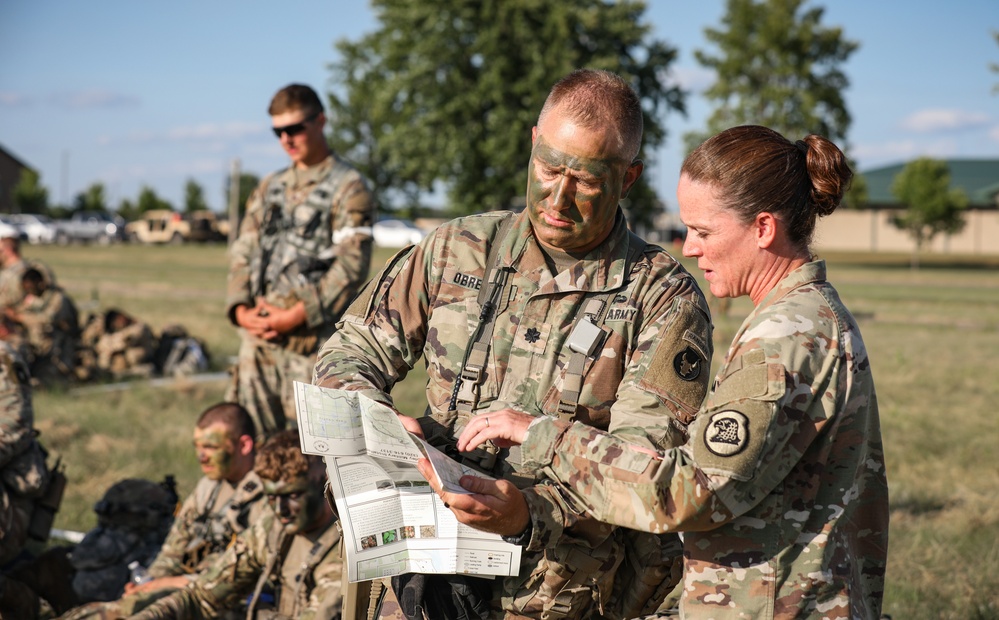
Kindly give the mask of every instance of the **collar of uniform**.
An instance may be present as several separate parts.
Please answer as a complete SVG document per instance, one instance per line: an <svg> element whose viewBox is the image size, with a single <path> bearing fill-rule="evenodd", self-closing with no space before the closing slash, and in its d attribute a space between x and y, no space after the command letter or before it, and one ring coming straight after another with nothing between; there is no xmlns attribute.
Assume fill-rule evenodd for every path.
<svg viewBox="0 0 999 620"><path fill-rule="evenodd" d="M629 248L629 233L623 213L619 207L613 229L604 242L589 252L584 259L555 278L559 291L584 290L589 291L612 290L622 286L627 276L624 272ZM533 232L528 214L526 209L517 215L512 228L504 241L500 251L502 264L511 266L524 277L539 281L542 273L549 273L543 253Z"/></svg>
<svg viewBox="0 0 999 620"><path fill-rule="evenodd" d="M282 175L281 179L289 189L300 189L319 182L323 178L328 174L333 165L333 156L332 153L318 163L303 170L292 166L286 169Z"/></svg>
<svg viewBox="0 0 999 620"><path fill-rule="evenodd" d="M792 291L808 284L827 281L825 260L819 259L805 264L792 271L783 278L777 284L762 300L758 307L762 307L772 304Z"/></svg>

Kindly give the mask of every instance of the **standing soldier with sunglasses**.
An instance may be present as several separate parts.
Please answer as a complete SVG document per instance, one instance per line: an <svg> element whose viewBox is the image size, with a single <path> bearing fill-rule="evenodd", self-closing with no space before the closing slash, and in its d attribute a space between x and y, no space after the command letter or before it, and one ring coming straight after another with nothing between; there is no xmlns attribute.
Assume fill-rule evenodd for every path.
<svg viewBox="0 0 999 620"><path fill-rule="evenodd" d="M250 197L237 239L231 247L226 312L233 324L240 328L242 342L226 400L238 402L249 411L257 427L259 440L285 428L295 428L292 381L310 382L318 346L332 334L334 324L368 275L372 242L373 198L360 174L331 152L323 132L326 121L321 100L309 86L292 84L275 93L269 108L274 132L291 161L291 166L265 178Z"/></svg>

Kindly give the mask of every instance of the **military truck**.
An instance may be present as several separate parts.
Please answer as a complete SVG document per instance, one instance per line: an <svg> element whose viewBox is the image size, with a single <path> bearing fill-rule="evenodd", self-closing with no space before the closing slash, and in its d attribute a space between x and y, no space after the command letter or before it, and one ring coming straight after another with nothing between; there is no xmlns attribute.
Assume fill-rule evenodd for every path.
<svg viewBox="0 0 999 620"><path fill-rule="evenodd" d="M208 210L198 211L188 214L183 214L170 210L151 210L144 213L141 218L126 225L126 235L130 241L149 244L160 243L180 244L191 241L198 242L219 241L224 239L224 235L220 232L216 215Z"/></svg>

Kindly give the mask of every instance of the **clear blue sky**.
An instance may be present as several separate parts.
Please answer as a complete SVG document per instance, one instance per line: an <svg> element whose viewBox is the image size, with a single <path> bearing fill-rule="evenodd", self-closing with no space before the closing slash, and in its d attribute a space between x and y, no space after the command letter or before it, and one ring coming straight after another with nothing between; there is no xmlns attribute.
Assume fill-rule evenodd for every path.
<svg viewBox="0 0 999 620"><path fill-rule="evenodd" d="M53 203L67 202L95 181L104 182L113 208L124 198L135 199L144 184L181 207L185 180L193 178L203 186L210 207L222 209L224 180L234 157L240 158L244 170L261 175L283 166L286 160L270 130L266 107L273 92L289 82L305 82L324 92L330 86L327 65L335 59L334 40L355 39L377 27L369 4L360 0L203 1L177 0L3 0L0 4L0 144L39 172ZM848 139L862 170L903 161L915 156L999 158L999 96L992 91L999 78L987 65L999 62L999 47L990 33L999 29L999 2L992 0L873 2L869 0L812 0L808 6L825 5L824 25L842 25L847 37L862 44L844 67L852 83L845 96L854 120ZM647 171L664 201L673 206L678 167L682 160L681 134L701 127L710 109L700 93L712 78L694 59L693 49L708 49L703 28L718 25L724 1L649 0L647 15L656 36L680 50L670 75L690 92L687 118L675 115L664 120L671 135Z"/></svg>

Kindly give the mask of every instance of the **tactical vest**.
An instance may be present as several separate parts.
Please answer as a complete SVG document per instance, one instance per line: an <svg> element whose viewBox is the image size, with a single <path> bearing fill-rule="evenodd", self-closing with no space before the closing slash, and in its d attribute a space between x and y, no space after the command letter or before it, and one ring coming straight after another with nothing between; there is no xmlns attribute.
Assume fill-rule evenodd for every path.
<svg viewBox="0 0 999 620"><path fill-rule="evenodd" d="M225 505L216 507L218 496L223 483L218 480L213 486L206 503L199 507L198 514L190 528L192 537L185 551L184 562L186 568L192 572L200 571L205 558L223 553L234 537L249 526L250 511L263 489L256 489L257 493L252 493L253 489L241 501L237 501L241 488L255 483L242 481L235 491L233 496Z"/></svg>
<svg viewBox="0 0 999 620"><path fill-rule="evenodd" d="M335 243L333 227L335 216L340 204L337 194L342 191L345 182L355 170L334 157L332 169L299 205L288 205L286 186L282 179L285 171L275 174L268 183L263 200L263 211L260 229L259 248L250 260L250 291L253 296L285 297L295 289L304 285L317 283L333 264Z"/></svg>

